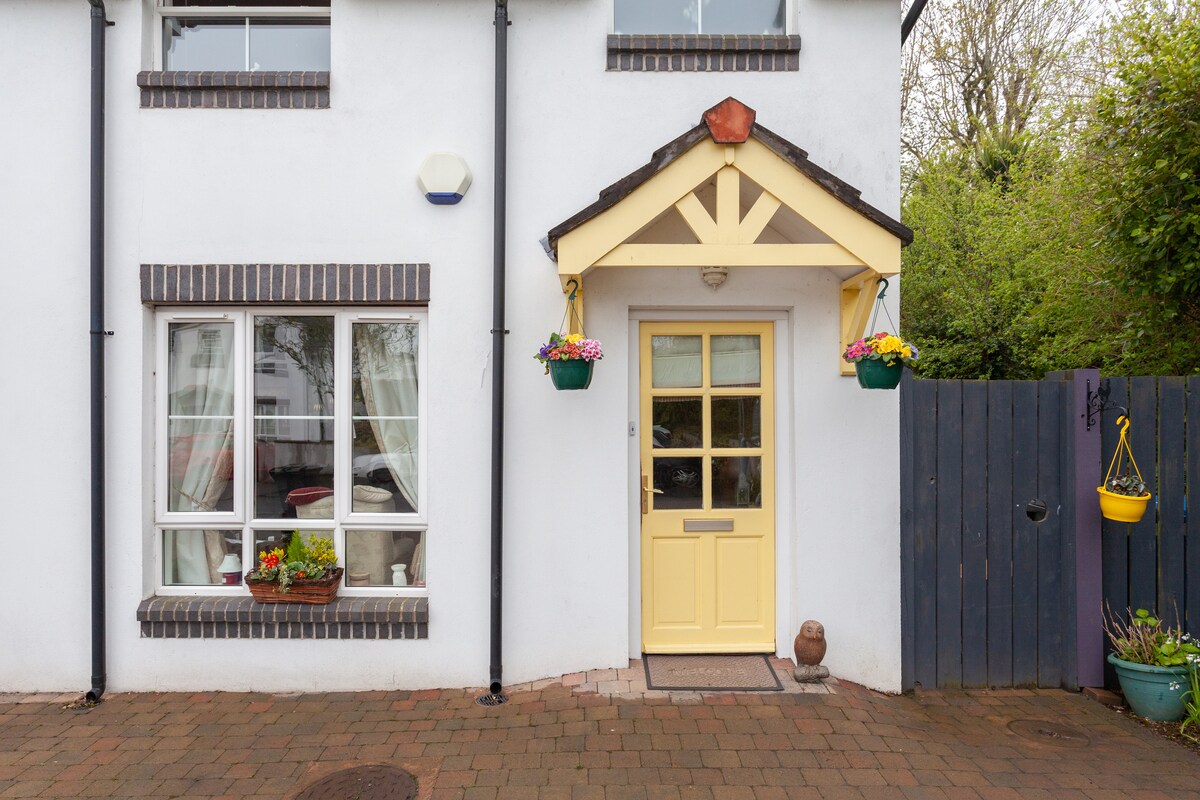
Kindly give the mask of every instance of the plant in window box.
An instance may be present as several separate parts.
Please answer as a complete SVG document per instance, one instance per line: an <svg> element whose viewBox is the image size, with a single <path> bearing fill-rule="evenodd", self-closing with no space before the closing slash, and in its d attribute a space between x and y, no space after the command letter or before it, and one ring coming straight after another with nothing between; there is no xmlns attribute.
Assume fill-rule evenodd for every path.
<svg viewBox="0 0 1200 800"><path fill-rule="evenodd" d="M855 364L858 383L863 389L894 389L899 383L904 366L915 366L918 356L917 347L897 336L884 332L879 332L871 336L858 340L847 347L842 357L846 362Z"/></svg>
<svg viewBox="0 0 1200 800"><path fill-rule="evenodd" d="M336 565L337 559L331 538L311 537L307 543L299 531L294 531L287 549L277 548L259 553L259 566L245 575L245 582L255 600L262 603L295 603L326 604L331 602L336 595L344 570Z"/></svg>
<svg viewBox="0 0 1200 800"><path fill-rule="evenodd" d="M582 334L572 334L561 336L557 333L552 333L547 344L543 344L534 358L544 364L557 390L575 390L588 388L592 377L594 362L603 358L602 345L598 340L585 338Z"/></svg>

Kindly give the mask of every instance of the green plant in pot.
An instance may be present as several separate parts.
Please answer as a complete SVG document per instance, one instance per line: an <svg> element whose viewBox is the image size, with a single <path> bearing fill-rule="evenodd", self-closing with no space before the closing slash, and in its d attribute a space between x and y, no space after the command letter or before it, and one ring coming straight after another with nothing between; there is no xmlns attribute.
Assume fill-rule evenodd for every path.
<svg viewBox="0 0 1200 800"><path fill-rule="evenodd" d="M1193 671L1200 667L1200 647L1179 627L1169 627L1162 619L1143 608L1130 613L1128 623L1108 607L1104 626L1113 650L1107 660L1115 669L1127 702L1135 713L1148 719L1167 722L1180 720L1186 713L1185 701Z"/></svg>

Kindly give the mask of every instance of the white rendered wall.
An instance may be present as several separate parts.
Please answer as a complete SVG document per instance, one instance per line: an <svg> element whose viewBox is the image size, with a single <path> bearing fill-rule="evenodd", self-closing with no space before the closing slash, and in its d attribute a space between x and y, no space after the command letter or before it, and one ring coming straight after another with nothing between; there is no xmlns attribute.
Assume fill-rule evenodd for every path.
<svg viewBox="0 0 1200 800"><path fill-rule="evenodd" d="M332 108L326 111L140 110L134 74L148 65L146 2L111 0L108 65L107 327L117 332L108 342L108 674L112 690L335 689L484 685L488 677L493 5L485 0L426 3L335 0L332 29ZM508 339L504 678L507 683L623 663L638 646L630 637L631 580L628 343L630 309L656 306L770 308L786 312L794 362L795 481L826 477L820 497L796 497L785 536L793 561L780 566L780 652L786 654L798 622L813 616L827 625L833 674L884 689L899 689L899 499L896 395L863 391L837 373L837 280L827 271L734 273L718 294L704 287L691 269L598 274L587 283L588 332L602 339L608 353L589 392L555 393L531 355L562 317L562 294L538 240L730 94L759 110L759 122L807 150L813 160L862 190L865 199L893 215L898 209L898 9L883 0L796 0L802 69L794 73L605 73L609 0L514 0L510 33ZM153 316L139 302L140 263L395 262L432 263L429 333L429 640L410 642L141 640L133 611L152 590ZM11 570L4 583L5 634L18 645L0 656L0 690L83 690L89 678L87 329L88 11L85 0L9 0L0 29L0 62L10 75L53 63L55 79L10 82L4 100L14 125L0 127L9 190L0 194L4 266L22 282L0 302L6 370L22 388L4 393L3 417L10 425L0 472L8 510L7 562L37 567ZM432 151L457 151L471 166L476 180L460 206L434 208L417 191L414 171ZM867 473L879 476L879 488L866 501L841 482Z"/></svg>

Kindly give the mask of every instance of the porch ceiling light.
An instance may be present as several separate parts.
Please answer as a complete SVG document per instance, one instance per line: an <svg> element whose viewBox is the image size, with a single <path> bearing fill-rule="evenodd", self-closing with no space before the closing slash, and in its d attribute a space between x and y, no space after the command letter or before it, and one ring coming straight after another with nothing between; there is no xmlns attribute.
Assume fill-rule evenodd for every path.
<svg viewBox="0 0 1200 800"><path fill-rule="evenodd" d="M724 283L728 275L728 268L721 266L708 266L706 267L701 267L701 277L703 281L715 291Z"/></svg>
<svg viewBox="0 0 1200 800"><path fill-rule="evenodd" d="M417 180L420 190L430 203L438 205L453 205L461 201L472 182L472 175L464 159L455 153L441 152L428 155L418 171Z"/></svg>

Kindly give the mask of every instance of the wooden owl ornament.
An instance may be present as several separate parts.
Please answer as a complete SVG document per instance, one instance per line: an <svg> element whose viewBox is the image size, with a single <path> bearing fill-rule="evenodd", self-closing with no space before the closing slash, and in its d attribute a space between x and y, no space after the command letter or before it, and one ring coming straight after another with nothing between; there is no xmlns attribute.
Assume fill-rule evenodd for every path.
<svg viewBox="0 0 1200 800"><path fill-rule="evenodd" d="M824 626L820 622L813 620L806 620L802 625L800 631L794 641L794 650L797 664L807 666L819 665L826 653L827 649Z"/></svg>

